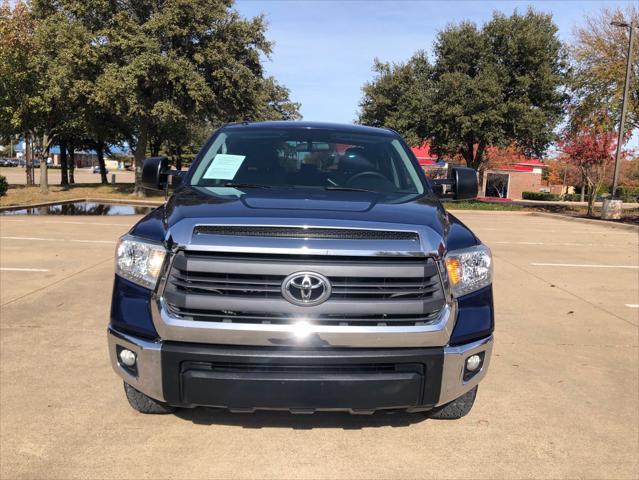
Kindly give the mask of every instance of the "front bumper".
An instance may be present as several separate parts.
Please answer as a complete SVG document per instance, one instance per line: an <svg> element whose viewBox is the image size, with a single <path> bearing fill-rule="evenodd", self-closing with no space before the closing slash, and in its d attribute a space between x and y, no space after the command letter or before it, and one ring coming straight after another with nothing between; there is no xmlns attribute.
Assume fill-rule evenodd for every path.
<svg viewBox="0 0 639 480"><path fill-rule="evenodd" d="M151 342L108 328L110 358L114 370L129 384L152 398L180 407L206 406L227 408L236 411L252 411L256 409L272 409L308 412L319 410L345 410L355 412L369 412L386 408L414 410L429 409L452 401L477 385L485 375L489 365L493 342L492 336L462 345L451 347L378 349L311 349L307 350L254 347L234 347L172 342ZM482 368L466 382L463 377L465 361L471 354L485 352ZM133 372L118 361L118 348L126 348L136 353L138 366Z"/></svg>

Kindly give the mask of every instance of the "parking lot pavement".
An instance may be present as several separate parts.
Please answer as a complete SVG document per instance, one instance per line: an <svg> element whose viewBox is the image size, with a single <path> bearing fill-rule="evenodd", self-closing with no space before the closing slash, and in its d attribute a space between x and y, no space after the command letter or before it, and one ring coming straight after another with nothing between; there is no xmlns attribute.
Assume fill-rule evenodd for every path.
<svg viewBox="0 0 639 480"><path fill-rule="evenodd" d="M9 185L21 185L26 184L26 175L24 167L0 167L0 174L6 177ZM100 183L100 175L92 172L92 168L76 168L74 174L75 182L79 184L88 183ZM116 183L134 183L134 172L125 170L109 170L108 177L110 183L112 180L112 175L116 174ZM48 168L48 180L51 185L60 185L61 169ZM39 185L40 173L40 169L36 168L34 172L36 185Z"/></svg>
<svg viewBox="0 0 639 480"><path fill-rule="evenodd" d="M198 409L165 416L144 416L133 411L125 401L121 384L108 363L105 331L109 312L115 239L138 217L0 217L0 304L0 478L130 478L134 477L239 478L523 478L637 478L639 474L639 350L638 345L639 303L638 236L632 231L515 213L460 212L456 213L492 248L495 260L496 343L489 374L481 385L473 412L459 421L436 421L409 414L354 416L326 413L300 417L284 413L233 414L209 409Z"/></svg>

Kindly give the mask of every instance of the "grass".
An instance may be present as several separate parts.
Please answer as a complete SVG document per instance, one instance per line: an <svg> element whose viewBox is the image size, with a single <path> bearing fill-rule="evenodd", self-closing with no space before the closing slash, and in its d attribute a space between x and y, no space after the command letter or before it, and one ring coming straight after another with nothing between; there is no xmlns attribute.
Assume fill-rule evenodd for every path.
<svg viewBox="0 0 639 480"><path fill-rule="evenodd" d="M163 201L163 195L155 195L142 198L133 195L134 185L122 183L113 185L77 184L64 187L57 185L50 186L48 195L41 193L39 186L32 187L10 188L5 196L0 197L0 207L42 203L47 202L55 202L76 199L94 198L131 201L147 200L152 201Z"/></svg>
<svg viewBox="0 0 639 480"><path fill-rule="evenodd" d="M445 201L444 205L447 210L473 210L496 211L508 211L541 212L554 213L572 217L597 219L601 219L601 207L595 207L593 217L587 217L587 207L583 206L553 205L516 205L507 203L487 202L473 200L465 201ZM623 209L622 220L615 220L615 222L639 225L639 208L633 208L631 209Z"/></svg>
<svg viewBox="0 0 639 480"><path fill-rule="evenodd" d="M498 211L521 211L526 210L527 207L506 203L498 203L496 202L492 203L473 200L466 200L462 201L444 201L444 207L449 210L475 210Z"/></svg>

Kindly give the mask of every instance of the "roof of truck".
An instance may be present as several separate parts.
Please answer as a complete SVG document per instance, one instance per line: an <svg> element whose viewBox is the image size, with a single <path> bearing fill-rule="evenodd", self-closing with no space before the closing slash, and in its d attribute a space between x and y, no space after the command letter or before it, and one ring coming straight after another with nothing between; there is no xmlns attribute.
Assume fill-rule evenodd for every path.
<svg viewBox="0 0 639 480"><path fill-rule="evenodd" d="M338 130L351 133L364 133L391 136L398 135L390 129L370 127L361 125L324 122L300 121L265 121L263 122L245 122L228 124L223 127L225 129L233 129L237 128L248 129L309 129L325 129Z"/></svg>

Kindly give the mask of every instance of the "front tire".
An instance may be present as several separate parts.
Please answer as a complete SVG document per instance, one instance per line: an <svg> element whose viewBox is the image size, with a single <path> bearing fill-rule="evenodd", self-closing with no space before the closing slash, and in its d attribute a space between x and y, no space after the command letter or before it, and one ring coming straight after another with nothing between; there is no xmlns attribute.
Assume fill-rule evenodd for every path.
<svg viewBox="0 0 639 480"><path fill-rule="evenodd" d="M427 413L429 417L435 419L458 419L463 417L471 411L476 397L478 386L475 386L474 388L451 402L436 408Z"/></svg>
<svg viewBox="0 0 639 480"><path fill-rule="evenodd" d="M141 413L148 414L166 414L174 412L175 408L154 399L137 390L133 387L125 382L124 383L124 388L127 399L132 408Z"/></svg>

